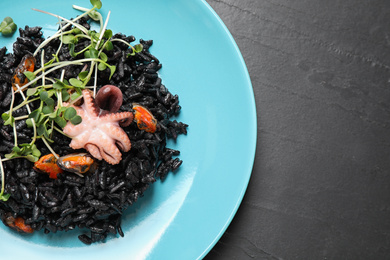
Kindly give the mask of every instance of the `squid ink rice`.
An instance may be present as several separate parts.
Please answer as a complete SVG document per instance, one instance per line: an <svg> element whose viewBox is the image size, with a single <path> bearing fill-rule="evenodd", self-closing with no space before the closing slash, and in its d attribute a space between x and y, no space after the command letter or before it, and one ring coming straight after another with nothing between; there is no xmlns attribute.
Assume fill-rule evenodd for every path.
<svg viewBox="0 0 390 260"><path fill-rule="evenodd" d="M108 65L116 65L116 70L111 79L109 67L97 74L97 89L108 84L117 86L123 92L123 104L119 111L133 111L132 104L136 103L148 109L157 121L157 130L153 133L140 130L134 122L128 126L123 128L131 141L131 149L127 152L122 152L122 162L113 166L103 160L99 161L97 171L80 176L69 172L59 173L56 179L52 179L47 175L33 169L34 163L22 158L3 161L5 189L3 193L11 195L7 201L0 200L0 216L5 225L12 226L15 219L22 219L25 225L36 231L47 233L53 233L81 228L85 228L89 231L78 236L85 245L105 240L108 235L124 236L121 226L121 218L124 210L135 202L156 179L164 179L168 173L176 170L183 163L178 157L180 151L166 147L167 139L176 139L179 135L187 133L187 124L170 119L180 113L179 97L171 93L164 85L158 73L162 66L159 60L149 51L154 41L141 39L139 42L144 48L133 56L133 50L121 41L112 41L113 48L106 52ZM0 114L7 112L12 102L11 81L17 67L26 55L32 55L40 44L45 40L40 27L31 27L19 28L19 36L13 46L13 53L7 52L6 47L0 48ZM26 120L15 120L16 132L11 125L5 125L3 119L0 123L0 155L2 159L13 150L15 133L20 143L29 143L34 134L32 128L27 125ZM44 47L44 61L50 61L55 54L60 61L70 61L81 58L70 55L69 45L63 44L59 50L61 39L55 38ZM51 146L59 156L76 152L68 146L71 139L54 131ZM68 65L61 76L62 70L53 71L50 78L77 78L84 66ZM111 37L131 43L135 41L135 37L117 33ZM14 118L29 114L25 105L13 112ZM50 150L43 144L42 140L38 140L37 144L42 155L51 154ZM86 47L90 43L81 38L74 47L76 52ZM41 68L42 48L36 56L35 70ZM86 28L90 29L89 18L81 18L77 22ZM31 111L39 108L39 102L30 103ZM15 105L23 101L21 95L15 95ZM91 83L96 79L92 74Z"/></svg>

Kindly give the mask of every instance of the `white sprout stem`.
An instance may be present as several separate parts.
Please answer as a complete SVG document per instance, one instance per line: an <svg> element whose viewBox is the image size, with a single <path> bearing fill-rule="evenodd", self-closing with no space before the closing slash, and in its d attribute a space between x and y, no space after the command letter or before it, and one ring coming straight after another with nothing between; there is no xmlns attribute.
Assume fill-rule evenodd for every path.
<svg viewBox="0 0 390 260"><path fill-rule="evenodd" d="M97 67L96 65L95 70L94 82L93 91L93 96L95 99L96 95L97 81L97 79L98 65Z"/></svg>
<svg viewBox="0 0 390 260"><path fill-rule="evenodd" d="M59 159L59 157L52 148L49 144L44 136L43 135L42 139L45 144L49 150L56 158L57 159Z"/></svg>
<svg viewBox="0 0 390 260"><path fill-rule="evenodd" d="M58 48L56 54L57 59L58 57L58 55L61 49L63 44L63 40L64 30L62 25L62 21L61 23L59 18L58 18L59 20L60 30L62 33L60 35L61 38L59 47Z"/></svg>
<svg viewBox="0 0 390 260"><path fill-rule="evenodd" d="M59 90L57 90L58 100L58 106L61 107L62 105L62 92ZM61 73L60 81L63 82L64 78L65 70L63 69Z"/></svg>
<svg viewBox="0 0 390 260"><path fill-rule="evenodd" d="M99 39L96 46L98 47L96 48L98 48L101 41L103 37L105 31L107 27L108 22L110 17L111 11L109 11L107 15L107 17L103 27L101 30L99 37Z"/></svg>
<svg viewBox="0 0 390 260"><path fill-rule="evenodd" d="M5 174L2 162L6 160L3 160L0 155L0 163L1 179L1 183L2 181L1 187L1 191L0 196L2 196L4 192L5 186Z"/></svg>
<svg viewBox="0 0 390 260"><path fill-rule="evenodd" d="M76 62L72 61L74 62L58 62L61 63L61 64L49 70L46 73L42 73L42 74L31 81L26 84L22 87L17 90L16 92L19 92L25 89L42 78L43 74L48 74L60 68L70 65L82 65L84 64L80 62ZM48 67L47 65L46 69Z"/></svg>
<svg viewBox="0 0 390 260"><path fill-rule="evenodd" d="M103 28L101 26L100 31L100 33L98 41L96 45L96 48L99 48L100 43L103 37L105 31L107 27L111 12L110 10L107 15L106 21L105 22ZM97 67L96 65L95 70L93 94L93 97L97 96L96 95L97 81L98 65ZM100 26L102 23L102 18L100 14L99 18L100 20ZM99 57L102 50L103 48L99 51L98 55ZM91 68L93 67L93 63L95 62L91 62Z"/></svg>
<svg viewBox="0 0 390 260"><path fill-rule="evenodd" d="M24 116L15 117L14 120L17 121L21 120L28 119L29 116L28 115L24 115Z"/></svg>
<svg viewBox="0 0 390 260"><path fill-rule="evenodd" d="M87 13L91 12L89 9L75 5L72 6L72 7L77 10L87 12L89 12ZM100 31L102 31L102 27L103 21L101 14L98 12L96 12L96 14L98 17L98 19L100 23ZM95 18L91 16L92 19L96 21L96 19ZM95 9L95 8L96 7L92 8Z"/></svg>
<svg viewBox="0 0 390 260"><path fill-rule="evenodd" d="M31 100L28 102L26 102L26 100L20 104L14 107L12 110L15 111L24 106L27 105L27 104L40 99L38 96L37 98L35 98ZM5 113L10 113L11 110L10 110Z"/></svg>
<svg viewBox="0 0 390 260"><path fill-rule="evenodd" d="M67 23L62 29L62 30L58 30L55 34L48 38L40 44L34 53L33 56L36 56L40 49L47 45L50 41L58 37L64 32L61 31L65 29L68 28L71 24L72 23ZM75 22L83 17L87 15L96 8L93 8L82 14L74 19L73 18L73 22Z"/></svg>
<svg viewBox="0 0 390 260"><path fill-rule="evenodd" d="M111 39L111 43L112 42L116 41L121 42L127 45L132 48L134 48L132 45L122 39Z"/></svg>
<svg viewBox="0 0 390 260"><path fill-rule="evenodd" d="M63 69L61 73L60 81L63 81L64 79L65 70Z"/></svg>
<svg viewBox="0 0 390 260"><path fill-rule="evenodd" d="M41 57L42 71L43 72L42 79L42 83L44 87L45 85L45 80L44 67L44 63L45 65L44 60L44 48L41 53Z"/></svg>
<svg viewBox="0 0 390 260"><path fill-rule="evenodd" d="M87 9L87 8L76 5L72 5L73 8L77 10L86 12L90 10L91 9Z"/></svg>
<svg viewBox="0 0 390 260"><path fill-rule="evenodd" d="M15 98L15 92L13 87L11 87L12 98L11 100L10 111L10 115L8 116L12 117L13 109ZM17 146L18 145L17 134L15 122L12 123L12 124L14 136L14 146ZM17 84L14 85L18 86Z"/></svg>
<svg viewBox="0 0 390 260"><path fill-rule="evenodd" d="M12 96L10 108L10 116L12 116L12 113L14 109L13 109L15 98L15 92L13 86L11 89ZM18 85L16 84L14 85L18 87Z"/></svg>
<svg viewBox="0 0 390 260"><path fill-rule="evenodd" d="M69 24L71 24L82 31L86 34L88 34L88 30L83 26L74 22L74 19L73 21L58 15L45 11L33 8L32 9L32 10L44 13L55 17L67 22Z"/></svg>
<svg viewBox="0 0 390 260"><path fill-rule="evenodd" d="M73 137L71 137L63 132L62 130L55 126L54 125L54 129L65 136L71 139Z"/></svg>

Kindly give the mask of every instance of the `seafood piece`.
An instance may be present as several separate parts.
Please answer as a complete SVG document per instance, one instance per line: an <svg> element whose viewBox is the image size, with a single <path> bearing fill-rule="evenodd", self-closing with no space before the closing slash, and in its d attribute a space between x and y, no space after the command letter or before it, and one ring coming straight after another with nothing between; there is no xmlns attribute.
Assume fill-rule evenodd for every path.
<svg viewBox="0 0 390 260"><path fill-rule="evenodd" d="M34 57L30 55L25 55L16 69L11 81L13 87L15 91L19 88L16 87L17 84L20 87L28 83L28 80L24 73L25 72L27 71L32 72L34 71L35 63L36 61Z"/></svg>
<svg viewBox="0 0 390 260"><path fill-rule="evenodd" d="M100 89L96 95L95 99L96 103L101 109L106 110L112 112L117 112L121 106L123 101L123 95L121 91L118 87L111 85L105 85Z"/></svg>
<svg viewBox="0 0 390 260"><path fill-rule="evenodd" d="M88 153L76 153L60 157L57 161L57 164L62 170L75 173L79 175L84 174L87 172L91 171L92 172L96 170L97 163L95 161Z"/></svg>
<svg viewBox="0 0 390 260"><path fill-rule="evenodd" d="M4 217L4 219L3 221L5 225L19 232L24 233L32 233L34 232L34 228L33 230L30 225L26 224L25 225L25 221L23 218L19 217L14 218L11 213L7 213Z"/></svg>
<svg viewBox="0 0 390 260"><path fill-rule="evenodd" d="M78 115L82 118L82 122L77 125L73 125L69 121L63 130L65 134L72 138L70 145L71 148L76 149L85 149L95 158L99 160L103 159L112 164L118 164L122 158L121 150L125 152L129 151L131 147L131 143L129 138L121 126L125 126L131 123L133 119L133 112L117 112L115 113L104 110L98 107L90 92L87 89L82 91L84 102L82 106L73 106L76 110Z"/></svg>
<svg viewBox="0 0 390 260"><path fill-rule="evenodd" d="M150 133L154 133L156 130L157 121L152 114L148 109L138 104L133 104L134 114L134 121L136 122L139 129Z"/></svg>
<svg viewBox="0 0 390 260"><path fill-rule="evenodd" d="M53 179L57 179L57 175L61 173L63 173L63 171L57 164L57 158L52 154L48 154L46 155L41 157L38 161L34 163L34 167L33 168L37 171L45 173L49 175L49 178Z"/></svg>

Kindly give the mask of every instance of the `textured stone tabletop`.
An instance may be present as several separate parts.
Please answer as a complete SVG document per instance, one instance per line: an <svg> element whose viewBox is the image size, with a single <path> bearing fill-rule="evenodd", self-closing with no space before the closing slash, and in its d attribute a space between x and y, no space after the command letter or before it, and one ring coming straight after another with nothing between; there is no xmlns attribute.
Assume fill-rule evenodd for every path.
<svg viewBox="0 0 390 260"><path fill-rule="evenodd" d="M257 105L258 135L255 163L247 192L235 217L224 235L208 255L206 260L231 259L390 259L390 1L332 0L289 1L285 0L207 0L227 26L237 43L245 60L251 77Z"/></svg>

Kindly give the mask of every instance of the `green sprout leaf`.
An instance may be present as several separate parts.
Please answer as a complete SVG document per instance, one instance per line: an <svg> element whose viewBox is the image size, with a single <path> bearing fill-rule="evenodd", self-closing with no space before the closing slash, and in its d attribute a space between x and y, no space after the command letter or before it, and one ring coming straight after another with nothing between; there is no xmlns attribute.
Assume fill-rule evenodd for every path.
<svg viewBox="0 0 390 260"><path fill-rule="evenodd" d="M2 117L4 121L4 125L8 125L13 126L15 121L14 117L12 115L6 114L7 116L4 115L5 113L2 116ZM5 117L6 119L6 120L4 119Z"/></svg>
<svg viewBox="0 0 390 260"><path fill-rule="evenodd" d="M77 35L77 34L81 34L82 31L78 28L76 27L75 26L72 30L73 33Z"/></svg>
<svg viewBox="0 0 390 260"><path fill-rule="evenodd" d="M81 81L85 81L88 75L88 71L82 71L84 72L80 72L78 76Z"/></svg>
<svg viewBox="0 0 390 260"><path fill-rule="evenodd" d="M71 94L70 98L71 100L75 100L81 96L81 94L77 92L75 92Z"/></svg>
<svg viewBox="0 0 390 260"><path fill-rule="evenodd" d="M30 118L29 117L26 121L27 126L31 128L32 127L33 127L32 119Z"/></svg>
<svg viewBox="0 0 390 260"><path fill-rule="evenodd" d="M53 113L54 111L54 107L52 106L44 106L42 110L42 113L48 115Z"/></svg>
<svg viewBox="0 0 390 260"><path fill-rule="evenodd" d="M3 113L2 116L3 121L7 121L9 119L10 115L7 113Z"/></svg>
<svg viewBox="0 0 390 260"><path fill-rule="evenodd" d="M13 147L12 151L16 153L20 153L21 152L21 148L20 148L16 146L14 147Z"/></svg>
<svg viewBox="0 0 390 260"><path fill-rule="evenodd" d="M36 77L36 76L33 72L27 71L25 71L24 74L28 79L30 81L34 80Z"/></svg>
<svg viewBox="0 0 390 260"><path fill-rule="evenodd" d="M134 46L135 52L138 53L142 51L143 49L143 45L142 44L138 44Z"/></svg>
<svg viewBox="0 0 390 260"><path fill-rule="evenodd" d="M47 91L41 91L39 95L40 95L40 99L43 101L46 101L49 97L49 95Z"/></svg>
<svg viewBox="0 0 390 260"><path fill-rule="evenodd" d="M113 34L112 30L108 29L106 29L103 35L104 38L109 39L111 38Z"/></svg>
<svg viewBox="0 0 390 260"><path fill-rule="evenodd" d="M69 54L74 58L78 55L75 53L75 44L73 43L69 43L68 46L69 50Z"/></svg>
<svg viewBox="0 0 390 260"><path fill-rule="evenodd" d="M116 70L116 66L112 65L110 66L108 66L111 72L110 75L109 79L111 79L111 78L115 72Z"/></svg>
<svg viewBox="0 0 390 260"><path fill-rule="evenodd" d="M65 44L76 43L76 39L74 35L70 34L68 35L63 35L62 38L62 42Z"/></svg>
<svg viewBox="0 0 390 260"><path fill-rule="evenodd" d="M54 121L62 128L63 128L65 127L67 123L65 119L61 117L56 117Z"/></svg>
<svg viewBox="0 0 390 260"><path fill-rule="evenodd" d="M7 159L20 158L24 158L32 162L34 162L38 161L40 156L41 156L41 153L37 148L35 144L30 144L24 143L26 144L20 144L20 147L16 146L12 149L12 153L4 155Z"/></svg>
<svg viewBox="0 0 390 260"><path fill-rule="evenodd" d="M102 71L106 69L107 67L104 63L100 62L102 63L99 63L98 68L98 70Z"/></svg>
<svg viewBox="0 0 390 260"><path fill-rule="evenodd" d="M77 111L72 107L70 107L66 109L64 113L64 117L66 120L70 120L76 116L77 115Z"/></svg>
<svg viewBox="0 0 390 260"><path fill-rule="evenodd" d="M43 102L45 102L47 106L54 107L55 103L54 99L50 98L48 98Z"/></svg>
<svg viewBox="0 0 390 260"><path fill-rule="evenodd" d="M107 41L106 46L105 44L105 49L108 51L114 50L112 49L114 48L113 45L111 41Z"/></svg>
<svg viewBox="0 0 390 260"><path fill-rule="evenodd" d="M38 89L39 88L28 88L27 91L27 96L32 96L36 94Z"/></svg>
<svg viewBox="0 0 390 260"><path fill-rule="evenodd" d="M60 89L66 88L66 85L62 82L59 80L58 80L53 84L53 88L57 90L62 90Z"/></svg>
<svg viewBox="0 0 390 260"><path fill-rule="evenodd" d="M85 58L98 58L98 51L96 49L92 48L89 49L89 50L84 53Z"/></svg>
<svg viewBox="0 0 390 260"><path fill-rule="evenodd" d="M102 2L99 0L90 0L90 2L94 8L95 7L96 9L100 9L102 6Z"/></svg>
<svg viewBox="0 0 390 260"><path fill-rule="evenodd" d="M92 11L88 14L90 18L91 17L93 20L98 21L99 21L100 17L99 11L98 13L96 10L94 10Z"/></svg>
<svg viewBox="0 0 390 260"><path fill-rule="evenodd" d="M9 36L13 34L16 30L17 29L17 25L16 25L11 17L5 17L3 21L0 24L0 32L5 36Z"/></svg>
<svg viewBox="0 0 390 260"><path fill-rule="evenodd" d="M66 102L69 101L70 97L70 96L67 90L66 89L62 89L61 93L62 97L62 101Z"/></svg>
<svg viewBox="0 0 390 260"><path fill-rule="evenodd" d="M47 130L45 126L45 125L42 124L38 126L40 127L37 128L37 132L39 136L41 136L45 135L45 133Z"/></svg>
<svg viewBox="0 0 390 260"><path fill-rule="evenodd" d="M83 87L83 82L75 78L71 78L70 80L69 78L69 82L72 86L77 87Z"/></svg>
<svg viewBox="0 0 390 260"><path fill-rule="evenodd" d="M33 112L29 114L29 118L35 120L33 121L38 122L40 117L41 110L39 109L35 109L37 110L31 111Z"/></svg>
<svg viewBox="0 0 390 260"><path fill-rule="evenodd" d="M2 194L1 193L0 200L5 201L6 201L10 198L10 194Z"/></svg>
<svg viewBox="0 0 390 260"><path fill-rule="evenodd" d="M79 116L77 115L70 120L70 121L73 125L77 125L81 123L82 122L82 118Z"/></svg>
<svg viewBox="0 0 390 260"><path fill-rule="evenodd" d="M106 54L103 52L101 52L100 55L100 59L104 61L105 62L107 62L108 58Z"/></svg>

